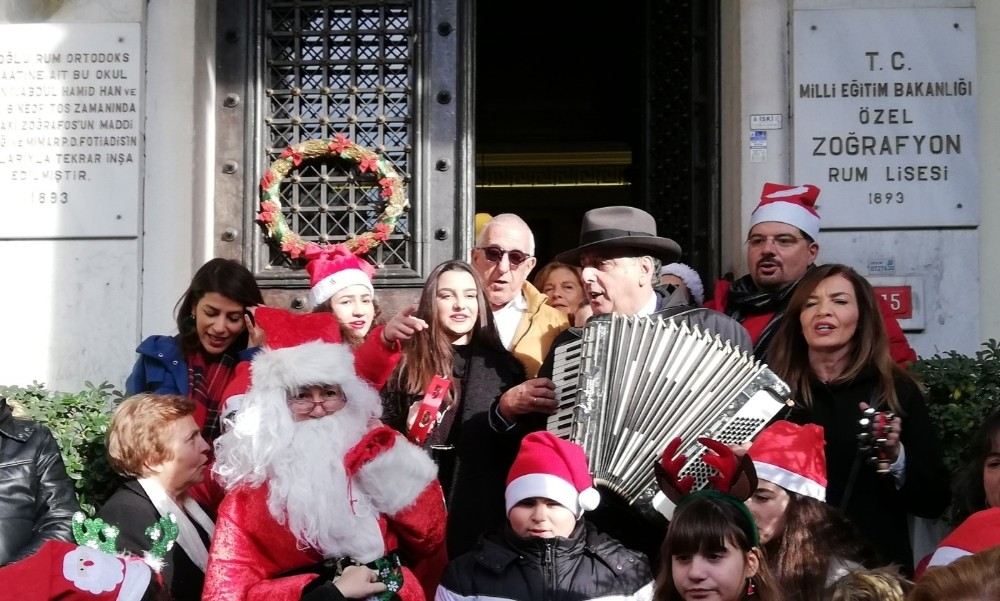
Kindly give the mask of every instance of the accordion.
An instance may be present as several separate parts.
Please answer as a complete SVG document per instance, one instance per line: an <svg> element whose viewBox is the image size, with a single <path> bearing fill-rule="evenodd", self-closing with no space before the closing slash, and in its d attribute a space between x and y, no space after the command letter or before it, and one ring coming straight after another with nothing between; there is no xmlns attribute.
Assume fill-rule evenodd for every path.
<svg viewBox="0 0 1000 601"><path fill-rule="evenodd" d="M704 485L712 472L700 459L705 450L695 439L705 436L731 445L749 442L790 400L790 388L762 363L707 330L658 316L635 317L615 315L590 319L581 338L555 348L552 378L556 386L557 412L548 418L547 429L555 435L582 445L595 480L632 503L651 500L657 489L652 467L672 439L679 436L685 444L681 451L689 458L679 475L693 475L696 489Z"/></svg>

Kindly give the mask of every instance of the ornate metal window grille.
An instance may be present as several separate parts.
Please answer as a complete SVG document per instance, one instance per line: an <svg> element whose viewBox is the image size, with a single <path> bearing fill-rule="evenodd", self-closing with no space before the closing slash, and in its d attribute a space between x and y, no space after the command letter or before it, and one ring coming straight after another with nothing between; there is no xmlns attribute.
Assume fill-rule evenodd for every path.
<svg viewBox="0 0 1000 601"><path fill-rule="evenodd" d="M263 169L289 145L310 139L330 138L339 133L388 157L409 182L413 167L415 50L414 8L411 1L288 1L266 0L262 2L263 20L260 109L263 114ZM282 208L291 228L306 240L322 243L341 241L372 228L384 205L377 186L363 178L360 182L339 160L306 162L281 183ZM412 273L415 253L409 213L399 219L395 232L369 256L384 269L380 275ZM285 272L289 265L286 258L269 247L257 231L257 264L273 272Z"/></svg>

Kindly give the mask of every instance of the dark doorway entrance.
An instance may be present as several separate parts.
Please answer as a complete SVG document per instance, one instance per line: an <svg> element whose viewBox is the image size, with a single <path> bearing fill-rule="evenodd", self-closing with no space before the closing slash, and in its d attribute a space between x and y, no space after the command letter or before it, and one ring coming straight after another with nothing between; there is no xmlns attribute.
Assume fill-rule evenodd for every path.
<svg viewBox="0 0 1000 601"><path fill-rule="evenodd" d="M475 76L476 212L513 212L523 216L535 232L540 266L558 252L576 245L582 213L591 208L619 204L638 206L657 217L660 234L675 238L685 250L685 260L707 275L715 270L718 225L717 58L717 1L652 0L600 5L600 9L564 3L513 1L476 3Z"/></svg>

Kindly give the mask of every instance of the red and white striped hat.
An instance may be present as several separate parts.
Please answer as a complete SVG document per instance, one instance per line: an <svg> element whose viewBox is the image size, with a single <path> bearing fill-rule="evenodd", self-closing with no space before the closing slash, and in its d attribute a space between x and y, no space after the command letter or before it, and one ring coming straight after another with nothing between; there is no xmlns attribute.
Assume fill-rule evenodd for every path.
<svg viewBox="0 0 1000 601"><path fill-rule="evenodd" d="M815 204L821 190L813 185L792 186L772 183L764 183L759 204L751 215L750 229L762 222L776 222L785 223L798 228L815 241L819 232L820 226L820 218L815 208Z"/></svg>
<svg viewBox="0 0 1000 601"><path fill-rule="evenodd" d="M825 502L827 479L824 444L824 429L816 424L797 425L787 421L777 421L760 432L751 445L749 452L759 479L769 481L787 490Z"/></svg>
<svg viewBox="0 0 1000 601"><path fill-rule="evenodd" d="M370 293L374 294L372 279L375 270L366 260L353 255L338 255L334 256L321 256L312 260L307 264L306 268L310 276L311 296L314 305L318 305L331 298L340 291L350 286L359 285L366 287Z"/></svg>
<svg viewBox="0 0 1000 601"><path fill-rule="evenodd" d="M951 533L942 540L929 561L928 567L946 565L962 557L988 550L994 547L1000 546L1000 506L975 512L964 521Z"/></svg>
<svg viewBox="0 0 1000 601"><path fill-rule="evenodd" d="M594 487L583 449L577 444L560 439L548 432L533 432L524 437L519 451L508 474L505 501L507 514L521 500L537 497L552 499L573 512L578 518L587 510L595 509L600 501L600 495Z"/></svg>

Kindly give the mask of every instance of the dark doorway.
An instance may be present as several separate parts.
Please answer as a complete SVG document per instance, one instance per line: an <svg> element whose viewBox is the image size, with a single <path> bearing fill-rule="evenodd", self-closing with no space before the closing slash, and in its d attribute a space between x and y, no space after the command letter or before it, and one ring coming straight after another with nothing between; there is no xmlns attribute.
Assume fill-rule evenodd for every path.
<svg viewBox="0 0 1000 601"><path fill-rule="evenodd" d="M476 4L475 75L476 212L521 214L535 232L540 266L560 251L576 245L582 213L594 207L621 204L641 207L656 216L660 234L675 238L685 249L685 259L700 270L714 270L718 216L717 172L717 2L698 0L652 0L600 5L600 9L565 3L512 0L505 2L480 1Z"/></svg>

